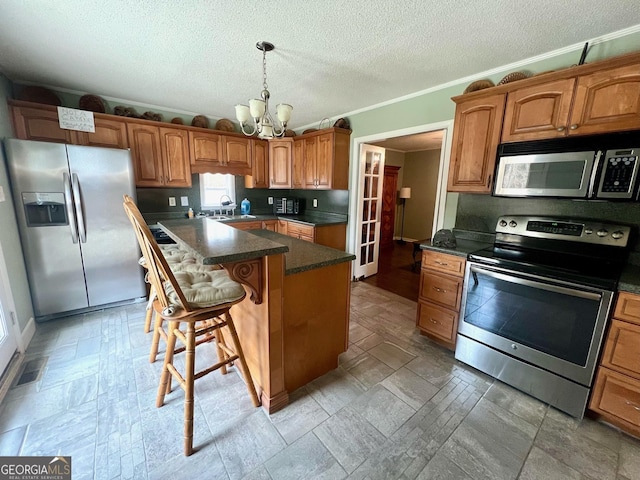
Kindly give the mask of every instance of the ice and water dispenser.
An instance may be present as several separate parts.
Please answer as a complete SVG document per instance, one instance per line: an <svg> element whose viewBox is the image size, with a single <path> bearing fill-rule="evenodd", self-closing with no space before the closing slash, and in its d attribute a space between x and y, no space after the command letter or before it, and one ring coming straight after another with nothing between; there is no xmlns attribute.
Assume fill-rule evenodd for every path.
<svg viewBox="0 0 640 480"><path fill-rule="evenodd" d="M68 225L68 219L66 210L64 193L60 192L22 192L22 202L24 207L27 224L28 227L53 226Z"/></svg>

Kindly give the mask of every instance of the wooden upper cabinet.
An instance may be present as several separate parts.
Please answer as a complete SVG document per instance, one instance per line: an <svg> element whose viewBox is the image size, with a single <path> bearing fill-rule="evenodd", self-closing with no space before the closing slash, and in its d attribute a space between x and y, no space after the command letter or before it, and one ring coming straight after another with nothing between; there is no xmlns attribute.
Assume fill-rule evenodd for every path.
<svg viewBox="0 0 640 480"><path fill-rule="evenodd" d="M189 158L188 135L186 131L172 128L158 127L135 123L128 123L127 127L133 160L136 186L141 187L191 187L191 172L189 164Z"/></svg>
<svg viewBox="0 0 640 480"><path fill-rule="evenodd" d="M269 141L269 184L270 188L292 188L292 156L293 140L289 138L282 138L284 139L272 140Z"/></svg>
<svg viewBox="0 0 640 480"><path fill-rule="evenodd" d="M225 166L231 169L234 169L233 173L240 174L250 175L252 163L251 160L251 139L247 137L234 137L225 135L223 138L223 161Z"/></svg>
<svg viewBox="0 0 640 480"><path fill-rule="evenodd" d="M245 175L245 188L269 188L269 146L267 141L264 140L252 139L252 166L251 175Z"/></svg>
<svg viewBox="0 0 640 480"><path fill-rule="evenodd" d="M302 188L313 189L339 189L344 190L348 189L348 180L350 131L334 128L303 135L301 139L295 142L301 142L299 149L303 158L302 173Z"/></svg>
<svg viewBox="0 0 640 480"><path fill-rule="evenodd" d="M578 77L569 130L570 135L578 135L640 129L640 63L596 72L591 74Z"/></svg>
<svg viewBox="0 0 640 480"><path fill-rule="evenodd" d="M162 159L160 133L158 127L154 127L146 125L134 123L128 123L127 126L133 160L136 186L143 187L155 187L164 185L164 173L162 167Z"/></svg>
<svg viewBox="0 0 640 480"><path fill-rule="evenodd" d="M190 164L194 173L205 173L223 165L222 154L223 147L222 142L222 135L214 133L190 131L188 132L190 155Z"/></svg>
<svg viewBox="0 0 640 480"><path fill-rule="evenodd" d="M531 140L561 137L566 135L573 92L576 80L572 77L516 90L507 95L502 134L502 141L507 142Z"/></svg>
<svg viewBox="0 0 640 480"><path fill-rule="evenodd" d="M293 147L292 170L292 180L294 189L300 189L304 188L304 140L294 140Z"/></svg>
<svg viewBox="0 0 640 480"><path fill-rule="evenodd" d="M57 109L49 109L33 108L11 105L10 109L16 138L20 139L64 143L71 143L71 131L59 127Z"/></svg>
<svg viewBox="0 0 640 480"><path fill-rule="evenodd" d="M88 132L72 131L72 143L80 145L124 149L129 148L126 123L120 120L115 120L98 117L94 117L95 132Z"/></svg>
<svg viewBox="0 0 640 480"><path fill-rule="evenodd" d="M318 139L316 163L316 188L321 189L331 189L333 186L333 166L334 162L333 149L333 134L330 133L319 135Z"/></svg>
<svg viewBox="0 0 640 480"><path fill-rule="evenodd" d="M189 187L192 185L190 164L189 159L189 139L187 130L159 127L160 134L163 160L164 180L164 185L168 187Z"/></svg>
<svg viewBox="0 0 640 480"><path fill-rule="evenodd" d="M493 173L495 165L497 148L499 144L505 103L505 93L482 98L459 102L455 114L452 150L448 181L448 191L457 192L490 193Z"/></svg>
<svg viewBox="0 0 640 480"><path fill-rule="evenodd" d="M303 141L304 167L303 172L303 182L304 188L314 189L316 186L317 178L316 173L318 136L314 136L309 138L305 138Z"/></svg>

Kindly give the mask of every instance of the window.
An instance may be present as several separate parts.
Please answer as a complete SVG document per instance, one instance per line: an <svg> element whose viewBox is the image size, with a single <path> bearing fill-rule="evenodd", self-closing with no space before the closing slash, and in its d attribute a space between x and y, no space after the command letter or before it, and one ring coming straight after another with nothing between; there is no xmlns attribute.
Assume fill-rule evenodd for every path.
<svg viewBox="0 0 640 480"><path fill-rule="evenodd" d="M226 195L230 197L230 201L235 204L235 176L230 174L216 174L206 173L200 175L200 180L201 208L206 209L219 208L221 205L221 198Z"/></svg>

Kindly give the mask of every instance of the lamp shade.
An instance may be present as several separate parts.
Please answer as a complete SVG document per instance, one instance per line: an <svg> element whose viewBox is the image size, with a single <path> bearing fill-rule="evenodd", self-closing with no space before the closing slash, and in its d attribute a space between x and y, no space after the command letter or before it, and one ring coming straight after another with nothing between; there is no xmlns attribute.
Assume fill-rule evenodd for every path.
<svg viewBox="0 0 640 480"><path fill-rule="evenodd" d="M252 117L257 118L262 117L264 114L266 109L266 105L263 100L255 99L251 99L249 102L250 113Z"/></svg>
<svg viewBox="0 0 640 480"><path fill-rule="evenodd" d="M406 199L412 198L411 197L411 188L409 187L402 187L400 190L399 198Z"/></svg>
<svg viewBox="0 0 640 480"><path fill-rule="evenodd" d="M235 106L236 116L237 120L241 123L244 123L248 121L250 116L250 110L248 106L239 104Z"/></svg>
<svg viewBox="0 0 640 480"><path fill-rule="evenodd" d="M292 106L287 104L278 104L276 107L276 112L278 120L282 123L285 123L289 121L291 116Z"/></svg>

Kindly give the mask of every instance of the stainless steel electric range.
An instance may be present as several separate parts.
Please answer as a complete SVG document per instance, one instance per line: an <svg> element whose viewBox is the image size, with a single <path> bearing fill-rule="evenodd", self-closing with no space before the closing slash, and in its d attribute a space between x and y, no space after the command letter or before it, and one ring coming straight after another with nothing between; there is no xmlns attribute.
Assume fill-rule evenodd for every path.
<svg viewBox="0 0 640 480"><path fill-rule="evenodd" d="M502 216L497 223L494 247L468 254L455 358L468 364L575 417L583 417L591 387L605 329L618 279L627 257L632 232L629 226L589 220L524 216Z"/></svg>

